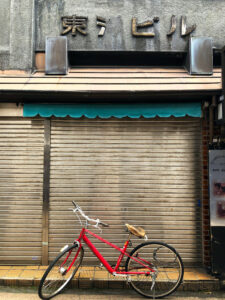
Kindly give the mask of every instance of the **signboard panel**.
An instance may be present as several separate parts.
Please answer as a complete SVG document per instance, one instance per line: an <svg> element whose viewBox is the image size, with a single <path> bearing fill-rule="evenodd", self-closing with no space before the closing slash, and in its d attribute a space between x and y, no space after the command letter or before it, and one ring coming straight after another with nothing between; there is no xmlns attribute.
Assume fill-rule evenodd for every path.
<svg viewBox="0 0 225 300"><path fill-rule="evenodd" d="M209 150L209 176L210 198L210 220L211 226L225 226L225 150Z"/></svg>
<svg viewBox="0 0 225 300"><path fill-rule="evenodd" d="M221 48L225 42L225 30L224 21L225 1L185 0L165 0L163 1L135 0L47 0L43 1L39 0L37 4L37 50L45 50L45 38L62 35L66 35L68 39L68 51L183 51L187 50L189 35L212 37L215 46Z"/></svg>

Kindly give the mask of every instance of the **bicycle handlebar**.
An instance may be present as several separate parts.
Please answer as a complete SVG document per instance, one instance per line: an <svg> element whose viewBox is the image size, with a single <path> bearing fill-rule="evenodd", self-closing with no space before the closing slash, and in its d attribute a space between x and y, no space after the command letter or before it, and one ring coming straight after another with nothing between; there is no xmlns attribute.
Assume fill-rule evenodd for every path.
<svg viewBox="0 0 225 300"><path fill-rule="evenodd" d="M92 222L96 222L95 228L96 226L97 228L99 224L100 225L104 227L109 227L109 225L105 223L104 223L98 219L92 219L85 215L85 214L82 209L81 209L79 205L77 205L73 200L72 202L75 207L75 211L77 210L86 220Z"/></svg>
<svg viewBox="0 0 225 300"><path fill-rule="evenodd" d="M109 225L100 221L100 223L98 223L104 227L109 227Z"/></svg>
<svg viewBox="0 0 225 300"><path fill-rule="evenodd" d="M72 202L75 207L75 208L79 207L73 200Z"/></svg>

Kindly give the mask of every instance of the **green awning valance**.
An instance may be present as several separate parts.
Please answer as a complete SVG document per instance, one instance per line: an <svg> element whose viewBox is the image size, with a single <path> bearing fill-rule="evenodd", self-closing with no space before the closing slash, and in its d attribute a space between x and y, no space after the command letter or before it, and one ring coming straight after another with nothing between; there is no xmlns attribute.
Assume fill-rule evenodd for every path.
<svg viewBox="0 0 225 300"><path fill-rule="evenodd" d="M44 104L38 103L28 104L24 103L23 117L34 117L38 115L42 117L49 117L53 116L58 117L64 117L69 116L73 118L79 118L83 116L91 119L96 117L105 118L115 117L118 118L128 117L133 118L140 118L141 116L145 118L153 118L157 116L162 117L171 117L169 116L180 117L188 116L195 117L201 117L201 102L180 102L176 103L166 102L164 103L149 103L127 104L59 104Z"/></svg>

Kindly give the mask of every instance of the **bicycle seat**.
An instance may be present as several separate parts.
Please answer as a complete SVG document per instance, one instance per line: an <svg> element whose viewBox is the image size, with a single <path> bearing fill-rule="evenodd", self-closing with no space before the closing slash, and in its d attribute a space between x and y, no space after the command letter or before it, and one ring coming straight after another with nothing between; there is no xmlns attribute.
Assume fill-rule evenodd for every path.
<svg viewBox="0 0 225 300"><path fill-rule="evenodd" d="M143 228L139 227L135 227L131 225L127 224L125 224L125 225L130 233L138 237L143 238L145 237L145 230Z"/></svg>

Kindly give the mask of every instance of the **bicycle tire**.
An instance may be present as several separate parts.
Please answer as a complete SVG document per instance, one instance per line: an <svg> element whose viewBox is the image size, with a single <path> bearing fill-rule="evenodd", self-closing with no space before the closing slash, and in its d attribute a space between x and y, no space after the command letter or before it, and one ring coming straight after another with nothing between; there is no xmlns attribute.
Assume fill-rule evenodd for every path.
<svg viewBox="0 0 225 300"><path fill-rule="evenodd" d="M40 282L38 293L39 297L44 300L50 299L57 295L67 286L74 276L82 262L84 253L83 247L81 247L75 262L71 268L68 273L64 274L63 273L66 269L67 264L69 266L76 255L79 249L77 244L75 244L66 248L63 252L58 255L55 259L49 266L45 272ZM63 267L61 266L64 261ZM59 265L57 268L57 263Z"/></svg>
<svg viewBox="0 0 225 300"><path fill-rule="evenodd" d="M144 263L147 261L149 262L148 266L156 271L150 274L152 275L130 275L129 282L132 287L136 292L145 297L155 299L162 298L169 295L175 291L180 285L183 279L184 269L183 263L181 258L178 252L174 248L167 244L162 242L155 241L151 241L140 244L131 251L130 256L132 256L140 259L141 258ZM149 270L149 268L144 267L138 263L133 260L132 258L128 257L126 261L125 268L127 272L131 271L140 270ZM154 275L156 276L155 280L153 279Z"/></svg>

